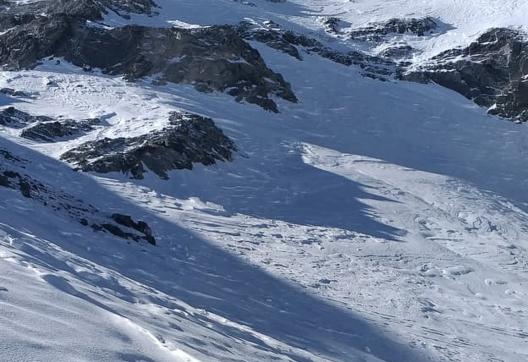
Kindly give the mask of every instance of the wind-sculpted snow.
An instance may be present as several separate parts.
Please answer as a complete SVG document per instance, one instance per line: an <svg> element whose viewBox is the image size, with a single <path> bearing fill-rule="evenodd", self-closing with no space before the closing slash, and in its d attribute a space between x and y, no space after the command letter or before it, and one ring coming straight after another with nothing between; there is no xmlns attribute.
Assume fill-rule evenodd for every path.
<svg viewBox="0 0 528 362"><path fill-rule="evenodd" d="M69 360L73 358L108 361L136 359L162 361L229 360L234 358L253 361L279 358L325 360L320 354L339 360L352 356L371 362L396 357L408 360L419 360L414 352L363 318L310 294L295 286L260 269L178 224L173 217L167 218L152 209L145 209L112 190L116 185L82 174L69 172L63 189L94 201L94 207L107 210L123 209L133 215L142 214L149 225L154 225L159 247L146 249L140 244L120 242L109 234L96 233L91 236L82 224L69 222L56 213L50 213L44 205L34 205L31 210L22 207L21 196L1 187L2 200L13 205L11 212L0 209L0 258L1 268L16 270L16 279L26 281L24 291L17 289L9 273L2 273L0 297L4 303L0 315L10 314L15 322L24 327L8 334L3 327L0 334L7 348L1 353L9 358L16 356L31 357L37 352L27 345L28 339L49 348L38 351L40 360ZM2 146L16 150L45 167L40 176L48 182L64 175L65 165L3 140ZM178 210L192 211L192 199L188 207L166 194L166 200ZM112 218L120 225L131 224L126 216L113 214ZM35 212L41 215L21 231L26 217ZM49 334L39 335L39 325L45 324L51 329ZM24 311L31 309L33 318L31 327ZM39 290L40 298L33 294L34 289Z"/></svg>
<svg viewBox="0 0 528 362"><path fill-rule="evenodd" d="M93 1L46 2L20 1L20 7L48 6L49 16L5 20L0 39L30 28L28 42L4 43L0 56L13 66L0 74L0 361L258 361L519 362L528 360L528 247L526 239L528 232L528 130L525 124L504 121L460 94L436 83L400 81L394 74L448 64L499 109L501 90L510 89L505 75L522 88L522 30L503 29L526 23L526 2L507 0L391 0L294 0L280 1L156 0L155 7L141 10L149 1ZM280 112L270 112L247 101L234 102L229 89L204 88L190 79L171 83L160 73L143 72L159 57L165 62L180 33L186 53L214 80L217 62L259 52L247 67L281 75L298 102L290 102L272 91L260 100L272 100ZM60 45L59 40L35 29L63 29L51 19L67 19L66 41L80 40L73 49L50 52L46 38ZM377 62L391 71L380 81L367 76L366 65ZM246 72L238 74L251 84L278 84L277 79L255 78ZM523 93L504 92L504 97L521 100ZM234 33L234 47L224 35ZM354 39L347 35L356 30L362 32ZM84 120L99 120L85 128ZM77 37L89 34L88 43ZM62 7L64 14L49 12ZM186 63L178 56L170 61Z"/></svg>

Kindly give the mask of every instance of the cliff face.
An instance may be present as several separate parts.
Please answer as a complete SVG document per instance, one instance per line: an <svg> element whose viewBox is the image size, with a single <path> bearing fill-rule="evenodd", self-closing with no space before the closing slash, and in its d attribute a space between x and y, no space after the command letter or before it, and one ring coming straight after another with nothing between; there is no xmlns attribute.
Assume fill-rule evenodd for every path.
<svg viewBox="0 0 528 362"><path fill-rule="evenodd" d="M500 28L490 30L483 34L467 47L446 51L432 58L429 63L412 70L402 76L404 80L432 81L462 94L480 105L488 108L490 113L521 122L528 121L528 42L524 33L514 30Z"/></svg>

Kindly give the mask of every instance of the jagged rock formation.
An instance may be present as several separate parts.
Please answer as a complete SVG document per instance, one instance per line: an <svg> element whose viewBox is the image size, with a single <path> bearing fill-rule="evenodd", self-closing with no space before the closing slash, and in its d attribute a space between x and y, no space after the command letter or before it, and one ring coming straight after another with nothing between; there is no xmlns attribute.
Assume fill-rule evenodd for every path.
<svg viewBox="0 0 528 362"><path fill-rule="evenodd" d="M20 136L31 140L43 142L54 142L65 137L79 136L93 130L95 126L101 123L101 119L96 118L78 121L69 119L60 121L52 121L42 122L29 126L22 130Z"/></svg>
<svg viewBox="0 0 528 362"><path fill-rule="evenodd" d="M391 19L385 22L375 23L366 27L352 30L347 34L351 39L365 41L378 41L382 40L384 36L391 34L406 34L404 33L413 34L419 36L423 36L432 32L437 29L438 25L437 21L433 18L429 17L424 17L426 18Z"/></svg>
<svg viewBox="0 0 528 362"><path fill-rule="evenodd" d="M170 118L170 125L162 130L154 131L142 136L128 138L122 137L113 139L107 138L87 142L63 154L61 158L71 163L81 170L103 173L114 172L130 173L132 178L142 179L147 169L164 179L168 178L167 171L175 169L193 169L193 162L208 165L213 164L217 161L231 160L235 145L220 129L216 127L211 119L192 114L182 113L173 113Z"/></svg>
<svg viewBox="0 0 528 362"><path fill-rule="evenodd" d="M252 48L229 26L219 26L197 29L157 29L135 26L130 26L109 30L82 26L78 28L74 34L56 54L64 57L76 65L100 68L111 74L125 74L130 80L149 75L159 75L160 80L178 83L187 83L195 85L197 89L207 92L216 90L225 91L240 101L244 100L248 102L257 104L268 110L277 112L277 105L268 96L274 95L292 102L296 102L296 97L282 77L268 68L257 51Z"/></svg>
<svg viewBox="0 0 528 362"><path fill-rule="evenodd" d="M30 95L25 92L16 90L12 88L0 88L0 93L8 96L15 97L30 97L28 96Z"/></svg>
<svg viewBox="0 0 528 362"><path fill-rule="evenodd" d="M4 149L0 149L0 187L4 187L19 191L23 196L36 202L56 212L73 219L95 231L108 232L123 239L139 241L144 240L155 246L156 241L148 224L142 221L135 222L130 216L119 214L106 215L93 206L48 184L41 182L24 171L31 162L16 156Z"/></svg>
<svg viewBox="0 0 528 362"><path fill-rule="evenodd" d="M354 65L359 66L363 70L362 74L373 78L384 79L394 74L396 65L392 60L368 55L358 51L341 52L327 47L317 40L292 31L284 30L276 23L269 21L262 26L249 22L243 22L238 25L237 30L240 35L245 39L258 41L298 59L303 60L299 48L308 53L314 53L337 63L349 66Z"/></svg>
<svg viewBox="0 0 528 362"><path fill-rule="evenodd" d="M50 122L54 120L50 117L42 116L35 116L19 110L13 107L8 107L0 111L0 125L7 126L14 128L21 128L33 123L42 122Z"/></svg>
<svg viewBox="0 0 528 362"><path fill-rule="evenodd" d="M56 120L50 117L38 115L36 116L19 110L13 107L8 107L0 111L0 125L6 126L12 128L23 128L20 134L21 137L41 142L54 142L62 138L78 136L93 130L95 126L101 123L101 120L97 118L81 120L79 121L70 119L60 120Z"/></svg>
<svg viewBox="0 0 528 362"><path fill-rule="evenodd" d="M528 42L525 35L515 30L499 28L488 31L466 48L446 51L433 58L429 64L402 74L403 79L422 82L432 81L458 92L482 106L488 107L490 113L522 122L528 121Z"/></svg>
<svg viewBox="0 0 528 362"><path fill-rule="evenodd" d="M418 51L412 47L408 45L395 45L387 48L383 50L379 53L379 56L397 61L403 60L404 62ZM402 65L400 61L398 65Z"/></svg>
<svg viewBox="0 0 528 362"><path fill-rule="evenodd" d="M155 240L152 235L152 231L148 224L142 221L135 222L130 216L116 213L114 213L111 217L116 223L126 227L131 228L145 235L145 239L151 244L155 244Z"/></svg>
<svg viewBox="0 0 528 362"><path fill-rule="evenodd" d="M94 27L86 24L86 20L100 19L103 10L100 4L87 0L77 0L70 2L63 0L58 2L43 1L44 5L32 4L13 7L0 17L0 47L0 62L4 69L16 70L33 67L43 58L54 56L61 57L85 69L98 68L109 74L123 74L132 80L151 75L159 76L159 81L193 84L201 91L225 91L237 100L256 104L268 110L278 112L277 106L270 96L276 96L292 102L298 101L288 83L278 74L269 69L259 54L229 26L217 26L195 29L173 28L153 28L138 26L127 26L119 28ZM108 1L103 3L117 6L120 2ZM140 7L143 2L130 1Z"/></svg>
<svg viewBox="0 0 528 362"><path fill-rule="evenodd" d="M11 22L11 27L26 23L30 20L42 15L52 17L61 14L75 18L85 20L101 20L105 14L111 11L125 18L129 18L130 14L140 14L153 15L158 6L151 0L44 0L29 2L18 2L5 0L0 6L4 7L0 20L0 26L4 26L7 20Z"/></svg>

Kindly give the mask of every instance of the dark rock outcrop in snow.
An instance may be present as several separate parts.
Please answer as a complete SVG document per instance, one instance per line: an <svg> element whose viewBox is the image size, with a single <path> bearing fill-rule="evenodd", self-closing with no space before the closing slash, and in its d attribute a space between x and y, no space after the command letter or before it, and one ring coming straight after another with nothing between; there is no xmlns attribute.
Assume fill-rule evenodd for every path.
<svg viewBox="0 0 528 362"><path fill-rule="evenodd" d="M397 18L391 19L385 22L375 23L366 27L353 30L347 33L351 39L365 41L380 41L384 36L392 34L413 34L419 36L423 36L432 32L437 29L438 25L437 21L433 18L429 17L423 18L415 18L401 19Z"/></svg>
<svg viewBox="0 0 528 362"><path fill-rule="evenodd" d="M0 186L18 191L21 195L50 209L57 213L73 219L95 231L107 232L124 239L139 241L143 240L155 246L156 241L148 224L142 221L134 221L129 215L118 214L106 215L91 204L86 203L81 200L58 189L52 185L41 182L33 176L26 173L25 168L30 162L16 156L4 149L0 149Z"/></svg>
<svg viewBox="0 0 528 362"><path fill-rule="evenodd" d="M36 141L45 142L53 142L66 137L79 136L90 131L94 130L94 126L100 124L101 120L97 118L78 121L69 119L65 120L40 122L36 124L29 126L22 130L20 135L22 137Z"/></svg>
<svg viewBox="0 0 528 362"><path fill-rule="evenodd" d="M121 16L125 18L129 18L131 16L128 14L141 14L152 15L156 12L158 7L156 3L152 0L99 0L99 2L104 8L114 12Z"/></svg>
<svg viewBox="0 0 528 362"><path fill-rule="evenodd" d="M95 126L101 123L99 118L81 120L79 121L70 119L60 120L56 120L50 117L40 115L36 116L19 110L13 107L9 107L0 111L0 125L15 128L23 128L19 136L36 141L45 142L53 142L65 137L70 137L79 136L94 129Z"/></svg>
<svg viewBox="0 0 528 362"><path fill-rule="evenodd" d="M135 222L130 216L116 213L114 213L111 217L115 222L121 225L126 227L131 228L145 235L145 238L149 243L154 244L156 243L154 238L152 234L152 231L148 224L142 221Z"/></svg>
<svg viewBox="0 0 528 362"><path fill-rule="evenodd" d="M28 95L27 93L22 91L18 91L12 88L7 88L7 87L5 88L0 88L0 93L8 96L17 97L29 97L29 93Z"/></svg>
<svg viewBox="0 0 528 362"><path fill-rule="evenodd" d="M466 48L450 50L442 53L432 59L430 63L422 67L403 74L402 78L407 80L423 82L432 81L458 92L482 106L488 107L490 113L515 120L524 122L528 121L528 41L525 34L509 29L499 28L488 31Z"/></svg>
<svg viewBox="0 0 528 362"><path fill-rule="evenodd" d="M0 47L0 63L4 69L15 70L34 67L43 58L54 56L61 57L85 69L98 68L109 74L123 74L132 81L147 76L156 76L161 81L191 84L201 91L224 91L241 101L257 104L268 110L277 112L277 107L271 97L275 96L296 103L296 98L289 85L281 76L268 68L258 52L245 42L231 26L215 26L195 29L175 28L154 28L138 26L126 26L118 28L99 27L87 24L85 20L98 20L101 16L100 3L88 0L56 1L51 1L14 7L0 17ZM106 7L122 3L115 1L105 1ZM142 2L130 1L140 7Z"/></svg>
<svg viewBox="0 0 528 362"><path fill-rule="evenodd" d="M0 111L0 125L7 126L15 128L21 128L33 123L42 122L49 122L54 120L50 117L42 116L35 116L25 112L18 110L13 107L9 107Z"/></svg>
<svg viewBox="0 0 528 362"><path fill-rule="evenodd" d="M8 28L25 23L32 18L42 15L44 15L50 18L59 14L66 15L75 18L85 20L102 20L104 15L113 12L124 18L129 18L131 14L139 14L152 15L156 12L157 6L153 0L43 0L28 2L18 2L10 0L4 2L4 8L0 17L0 27L6 28L5 25L12 24Z"/></svg>
<svg viewBox="0 0 528 362"><path fill-rule="evenodd" d="M379 55L384 58L387 58L395 60L407 59L411 58L413 54L414 54L418 51L412 47L408 45L396 45L387 48L380 52Z"/></svg>
<svg viewBox="0 0 528 362"><path fill-rule="evenodd" d="M325 17L322 21L322 22L325 27L325 31L332 34L336 34L340 32L342 27L341 25L343 21L340 18L336 17Z"/></svg>
<svg viewBox="0 0 528 362"><path fill-rule="evenodd" d="M354 65L359 66L362 70L362 74L374 78L385 79L394 74L396 65L393 61L379 57L371 56L358 51L341 52L327 47L317 40L295 32L282 29L278 24L268 21L262 26L249 22L243 22L238 25L237 30L240 35L245 39L258 41L298 59L302 60L300 49L307 53L312 53L317 54L334 62L349 66Z"/></svg>
<svg viewBox="0 0 528 362"><path fill-rule="evenodd" d="M71 163L81 170L103 173L112 172L130 173L133 178L142 179L147 168L163 179L168 178L167 171L175 169L192 169L194 163L210 165L220 161L231 160L235 145L211 120L194 114L178 113L173 113L170 118L170 124L166 128L137 137L112 139L106 138L85 143L63 154L61 158Z"/></svg>
<svg viewBox="0 0 528 362"><path fill-rule="evenodd" d="M108 30L84 26L76 29L73 35L56 54L79 66L100 68L111 74L124 74L131 80L145 76L156 75L163 81L192 84L199 90L207 92L218 90L227 92L238 100L256 104L268 110L277 111L277 106L269 96L273 95L295 103L296 99L290 87L279 74L275 73L268 68L257 51L252 48L229 26L218 26L196 29L182 29L178 28L164 29L129 26Z"/></svg>

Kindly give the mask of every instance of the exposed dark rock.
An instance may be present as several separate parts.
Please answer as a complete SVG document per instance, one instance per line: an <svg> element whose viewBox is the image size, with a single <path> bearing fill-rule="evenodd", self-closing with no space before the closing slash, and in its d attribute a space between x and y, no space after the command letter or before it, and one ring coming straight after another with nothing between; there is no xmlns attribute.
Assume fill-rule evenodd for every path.
<svg viewBox="0 0 528 362"><path fill-rule="evenodd" d="M102 173L117 172L130 173L132 178L141 179L146 171L145 167L164 179L168 178L167 171L175 169L193 169L193 162L208 165L213 164L217 161L231 160L235 147L234 143L217 128L211 119L192 114L173 113L170 118L170 125L165 128L139 137L110 139L106 138L85 143L63 154L61 158L75 165L78 169Z"/></svg>
<svg viewBox="0 0 528 362"><path fill-rule="evenodd" d="M325 17L323 21L323 25L325 26L325 30L329 33L336 34L340 32L341 30L341 26L342 20L336 17Z"/></svg>
<svg viewBox="0 0 528 362"><path fill-rule="evenodd" d="M18 110L13 107L9 107L0 111L0 125L9 126L9 127L18 128L24 127L24 126L38 122L48 122L52 121L52 118L44 116L34 116L22 111Z"/></svg>
<svg viewBox="0 0 528 362"><path fill-rule="evenodd" d="M79 136L94 129L94 126L100 123L101 119L89 119L78 121L69 119L57 121L50 117L44 116L35 116L12 107L8 107L0 111L0 125L16 128L21 128L26 127L22 131L20 135L25 138L45 142L53 142L61 138L69 136Z"/></svg>
<svg viewBox="0 0 528 362"><path fill-rule="evenodd" d="M121 238L126 239L130 238L132 234L127 233L122 230L117 226L113 224L106 223L99 226L108 231L112 234ZM93 227L96 230L100 230L98 225L94 224Z"/></svg>
<svg viewBox="0 0 528 362"><path fill-rule="evenodd" d="M258 41L298 59L303 60L299 48L308 53L314 53L337 63L349 66L354 65L361 67L364 75L375 78L384 79L394 74L396 70L396 65L393 61L379 57L371 56L358 51L342 52L327 47L317 40L291 31L286 31L280 28L278 24L268 21L262 26L249 22L243 22L238 25L237 30L240 35L245 39Z"/></svg>
<svg viewBox="0 0 528 362"><path fill-rule="evenodd" d="M349 37L355 40L368 41L378 41L382 40L384 36L392 34L403 34L407 33L419 36L423 36L432 32L437 29L438 25L437 21L433 18L429 17L424 17L426 18L392 19L385 22L375 23L363 28L353 30L348 33Z"/></svg>
<svg viewBox="0 0 528 362"><path fill-rule="evenodd" d="M55 121L41 122L30 126L24 129L21 133L21 137L37 141L48 142L54 142L64 137L79 136L93 130L95 126L101 123L101 119L96 118L92 119L88 119L79 121L69 119L60 121Z"/></svg>
<svg viewBox="0 0 528 362"><path fill-rule="evenodd" d="M67 41L72 32L72 27L75 22L73 19L63 15L57 15L52 17L40 16L35 16L28 22L18 25L10 30L0 34L0 63L4 69L11 70L16 70L28 68L35 66L38 61L57 52Z"/></svg>
<svg viewBox="0 0 528 362"><path fill-rule="evenodd" d="M18 167L24 168L23 164L29 162L26 160L13 155L12 153L4 149L0 148L0 157L4 158L3 159L2 162L4 161L8 161L12 163L17 164Z"/></svg>
<svg viewBox="0 0 528 362"><path fill-rule="evenodd" d="M466 48L450 50L440 54L432 59L430 63L418 69L402 74L403 79L422 82L432 81L458 92L482 106L488 107L490 113L522 122L528 121L528 42L525 34L515 30L501 28L488 31Z"/></svg>
<svg viewBox="0 0 528 362"><path fill-rule="evenodd" d="M29 97L29 94L26 93L22 91L18 91L14 89L10 88L0 88L0 93L10 96L15 97Z"/></svg>
<svg viewBox="0 0 528 362"><path fill-rule="evenodd" d="M156 243L154 238L152 235L152 231L148 224L142 221L135 222L131 217L127 215L120 214L115 213L111 217L115 222L119 224L133 229L140 232L140 233L144 234L144 238L150 243L154 245Z"/></svg>
<svg viewBox="0 0 528 362"><path fill-rule="evenodd" d="M146 241L152 245L156 245L156 240L151 234L147 235L148 234L139 235L133 232L127 232L117 225L110 223L106 223L98 224L94 223L89 226L95 231L106 231L120 238L129 240L133 240L138 242L142 240ZM88 221L86 220L80 220L81 224L86 225L83 223ZM145 224L147 223L141 222Z"/></svg>
<svg viewBox="0 0 528 362"><path fill-rule="evenodd" d="M87 25L86 20L100 17L99 3L88 0L61 1L56 2L44 1L45 11L38 11L39 3L13 7L7 14L0 15L0 29L10 29L0 34L0 63L4 69L15 70L34 67L42 59L53 56L61 57L85 69L98 68L109 74L123 74L131 80L151 75L159 76L161 81L192 84L201 91L224 91L241 101L257 104L265 109L277 112L277 107L271 97L276 96L292 102L297 100L289 85L281 76L268 68L258 52L245 42L231 26L215 26L195 29L173 28L153 28L138 26L128 26L117 28L98 27ZM139 0L127 2L141 7ZM108 8L108 3L121 4L116 1L105 1Z"/></svg>
<svg viewBox="0 0 528 362"><path fill-rule="evenodd" d="M11 188L17 190L19 190L22 195L27 198L32 198L34 191L36 196L40 191L45 189L43 185L29 177L30 176L23 175L18 172L11 170L6 169L4 166L0 165L0 186Z"/></svg>
<svg viewBox="0 0 528 362"><path fill-rule="evenodd" d="M384 58L388 58L396 60L401 59L409 59L415 52L416 54L416 49L408 45L399 45L395 46L392 46L385 49L379 53L380 56Z"/></svg>
<svg viewBox="0 0 528 362"><path fill-rule="evenodd" d="M42 183L33 177L24 173L22 159L0 148L0 187L9 188L18 191L21 195L50 209L57 213L73 219L85 226L91 226L93 230L98 231L108 232L121 238L129 240L141 241L144 240L155 246L156 242L151 229L145 222L141 221L135 222L131 217L120 214L114 214L111 216L106 216L99 210L93 206L85 203L77 198L62 191L51 185ZM131 231L123 231L118 225L127 226Z"/></svg>
<svg viewBox="0 0 528 362"><path fill-rule="evenodd" d="M23 179L21 179L19 183L19 187L22 195L27 198L31 198L31 184L27 181Z"/></svg>
<svg viewBox="0 0 528 362"><path fill-rule="evenodd" d="M238 100L256 104L268 110L277 112L277 106L269 96L273 95L292 102L297 100L289 85L280 74L275 73L268 68L257 51L252 48L230 26L219 26L197 29L163 29L134 26L127 26L110 30L86 27L77 28L75 33L56 55L62 56L78 66L100 68L111 74L124 74L132 80L149 75L159 75L161 81L193 84L199 90L207 92L218 90L227 92Z"/></svg>
<svg viewBox="0 0 528 362"><path fill-rule="evenodd" d="M266 23L266 27L260 27L250 22L242 22L238 25L237 30L241 37L248 40L254 40L265 44L275 49L279 50L296 58L302 61L302 58L297 48L291 42L286 39L285 32L276 24L270 21Z"/></svg>
<svg viewBox="0 0 528 362"><path fill-rule="evenodd" d="M125 18L129 18L129 14L138 14L153 15L158 7L153 0L100 0L101 5Z"/></svg>

